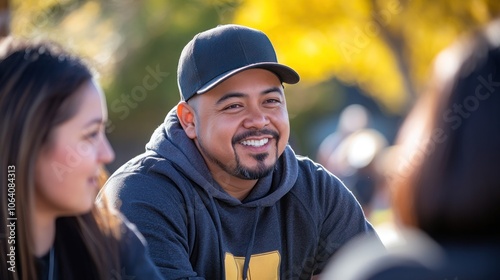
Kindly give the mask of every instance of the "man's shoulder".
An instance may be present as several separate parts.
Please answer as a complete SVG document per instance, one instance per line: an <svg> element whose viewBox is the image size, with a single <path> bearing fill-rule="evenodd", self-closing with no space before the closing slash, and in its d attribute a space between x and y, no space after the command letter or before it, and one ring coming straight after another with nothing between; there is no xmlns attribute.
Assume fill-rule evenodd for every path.
<svg viewBox="0 0 500 280"><path fill-rule="evenodd" d="M331 190L331 188L343 188L344 186L340 179L330 172L320 164L307 157L298 155L296 156L298 163L298 177L297 182L302 185L311 187L315 189L319 189L326 188L327 190Z"/></svg>
<svg viewBox="0 0 500 280"><path fill-rule="evenodd" d="M315 205L317 206L325 204L326 205L338 199L351 195L349 191L345 186L343 182L319 164L308 158L301 156L297 156L298 166L297 175L297 179L293 187L290 191L290 195L301 201L302 204L307 205Z"/></svg>
<svg viewBox="0 0 500 280"><path fill-rule="evenodd" d="M148 181L148 183L159 181L171 181L170 177L174 176L177 172L171 161L156 153L150 151L141 154L131 159L116 170L109 178L106 183L106 185L113 184L122 184L123 182L132 183L138 180L141 181Z"/></svg>
<svg viewBox="0 0 500 280"><path fill-rule="evenodd" d="M155 152L147 151L141 154L140 154L129 160L121 166L113 173L111 177L126 174L135 174L148 173L148 170L156 164L160 162L167 160Z"/></svg>

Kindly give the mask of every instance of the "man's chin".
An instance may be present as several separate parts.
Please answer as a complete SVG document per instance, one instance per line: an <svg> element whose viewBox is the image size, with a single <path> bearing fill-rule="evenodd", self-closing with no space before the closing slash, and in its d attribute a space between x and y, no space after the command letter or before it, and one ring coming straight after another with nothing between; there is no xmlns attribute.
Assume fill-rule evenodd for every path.
<svg viewBox="0 0 500 280"><path fill-rule="evenodd" d="M252 168L240 166L238 169L238 174L237 176L242 179L250 180L254 180L262 178L268 175L273 171L274 167L274 165L266 166L268 165L264 166L252 167Z"/></svg>

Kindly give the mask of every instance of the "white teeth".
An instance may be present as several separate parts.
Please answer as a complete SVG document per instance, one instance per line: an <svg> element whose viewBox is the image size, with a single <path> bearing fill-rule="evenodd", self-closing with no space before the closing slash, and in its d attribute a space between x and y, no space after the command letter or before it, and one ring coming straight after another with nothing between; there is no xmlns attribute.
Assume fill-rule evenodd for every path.
<svg viewBox="0 0 500 280"><path fill-rule="evenodd" d="M266 144L270 140L267 138L265 138L261 140L246 140L241 142L241 144L249 146L258 147L260 147Z"/></svg>

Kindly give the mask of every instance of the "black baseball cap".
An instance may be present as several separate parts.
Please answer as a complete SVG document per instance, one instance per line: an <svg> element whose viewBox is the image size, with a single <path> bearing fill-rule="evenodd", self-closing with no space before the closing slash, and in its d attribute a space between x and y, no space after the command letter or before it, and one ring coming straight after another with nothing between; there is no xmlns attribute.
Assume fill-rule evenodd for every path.
<svg viewBox="0 0 500 280"><path fill-rule="evenodd" d="M181 99L186 101L195 95L205 93L223 81L235 74L247 69L254 68L262 68L271 71L277 75L282 82L290 84L294 84L298 82L300 78L296 71L289 67L278 63L275 51L272 44L267 36L261 31L240 25L230 24L225 25L221 25L198 34L184 47L179 60L177 76Z"/></svg>

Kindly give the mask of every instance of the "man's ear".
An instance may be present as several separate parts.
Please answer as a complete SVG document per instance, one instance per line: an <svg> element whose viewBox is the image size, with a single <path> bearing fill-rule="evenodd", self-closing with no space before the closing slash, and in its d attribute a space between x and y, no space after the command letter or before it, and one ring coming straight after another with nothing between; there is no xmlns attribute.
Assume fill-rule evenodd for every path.
<svg viewBox="0 0 500 280"><path fill-rule="evenodd" d="M181 125L189 138L192 139L196 138L195 121L195 113L194 108L190 106L187 102L183 101L182 101L178 103L177 108L177 115Z"/></svg>

